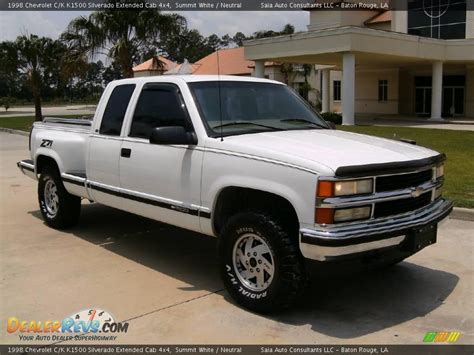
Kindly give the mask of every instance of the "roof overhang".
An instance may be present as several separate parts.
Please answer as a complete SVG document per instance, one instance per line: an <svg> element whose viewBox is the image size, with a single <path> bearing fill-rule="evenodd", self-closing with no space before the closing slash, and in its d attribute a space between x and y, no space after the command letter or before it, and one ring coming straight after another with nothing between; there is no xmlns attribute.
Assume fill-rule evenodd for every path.
<svg viewBox="0 0 474 355"><path fill-rule="evenodd" d="M357 65L380 66L395 66L427 64L436 61L442 61L448 63L474 63L474 39L452 40L443 40L420 37L401 33L365 28L349 26L323 30L303 32L291 35L281 36L248 41L245 42L245 55L248 60L268 60L284 62L330 65L340 65L343 53L350 52L355 53Z"/></svg>

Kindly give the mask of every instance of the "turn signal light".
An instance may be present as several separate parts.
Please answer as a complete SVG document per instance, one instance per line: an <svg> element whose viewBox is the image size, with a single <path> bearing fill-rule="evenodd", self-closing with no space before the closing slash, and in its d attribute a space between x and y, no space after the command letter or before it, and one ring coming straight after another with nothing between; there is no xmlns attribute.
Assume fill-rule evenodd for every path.
<svg viewBox="0 0 474 355"><path fill-rule="evenodd" d="M330 224L334 223L334 209L328 208L316 208L315 218L315 222L318 224Z"/></svg>

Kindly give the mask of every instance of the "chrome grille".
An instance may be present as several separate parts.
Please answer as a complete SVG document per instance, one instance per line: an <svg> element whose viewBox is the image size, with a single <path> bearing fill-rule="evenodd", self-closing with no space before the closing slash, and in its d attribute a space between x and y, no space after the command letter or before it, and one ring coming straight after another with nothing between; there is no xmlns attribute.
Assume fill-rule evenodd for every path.
<svg viewBox="0 0 474 355"><path fill-rule="evenodd" d="M406 198L388 201L380 202L375 203L374 210L374 218L387 217L387 216L396 215L413 211L426 206L431 203L431 191L426 192L419 196L414 198Z"/></svg>
<svg viewBox="0 0 474 355"><path fill-rule="evenodd" d="M379 192L397 190L410 187L415 187L420 185L432 179L432 169L428 169L420 172L411 173L398 175L382 176L376 178L375 192Z"/></svg>

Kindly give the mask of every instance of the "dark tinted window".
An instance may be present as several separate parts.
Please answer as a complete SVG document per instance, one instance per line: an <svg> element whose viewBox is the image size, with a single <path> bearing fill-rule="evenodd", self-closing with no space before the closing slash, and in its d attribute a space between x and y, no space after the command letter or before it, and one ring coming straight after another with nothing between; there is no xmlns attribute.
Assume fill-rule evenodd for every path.
<svg viewBox="0 0 474 355"><path fill-rule="evenodd" d="M341 81L339 80L334 80L333 85L333 100L336 101L340 101L341 99Z"/></svg>
<svg viewBox="0 0 474 355"><path fill-rule="evenodd" d="M434 38L447 39L461 39L466 37L466 16L467 4L466 0L408 0L408 33L415 35Z"/></svg>
<svg viewBox="0 0 474 355"><path fill-rule="evenodd" d="M108 101L102 120L100 130L100 134L118 136L120 135L121 129L126 111L131 97L134 90L135 86L134 84L128 84L126 85L122 85L115 87Z"/></svg>
<svg viewBox="0 0 474 355"><path fill-rule="evenodd" d="M378 100L384 102L388 100L388 81L386 80L379 80L378 83Z"/></svg>
<svg viewBox="0 0 474 355"><path fill-rule="evenodd" d="M141 93L134 114L129 136L149 139L153 128L158 127L177 126L186 127L187 123L185 107L180 98L178 90L174 85L168 84L146 84Z"/></svg>

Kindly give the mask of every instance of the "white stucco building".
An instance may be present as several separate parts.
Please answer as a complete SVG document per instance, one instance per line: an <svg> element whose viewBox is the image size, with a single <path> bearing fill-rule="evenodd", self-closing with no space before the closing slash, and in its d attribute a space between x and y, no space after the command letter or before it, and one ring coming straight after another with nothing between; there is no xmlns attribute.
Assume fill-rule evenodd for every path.
<svg viewBox="0 0 474 355"><path fill-rule="evenodd" d="M289 35L244 42L246 59L255 61L255 76L263 76L264 61L316 64L321 74L322 110L343 112L343 124L353 124L356 114L421 116L434 120L455 116L474 118L474 13L465 0L440 1L437 5L427 6L436 3L419 0L408 0L408 9L404 11L355 11L311 10L308 31Z"/></svg>

